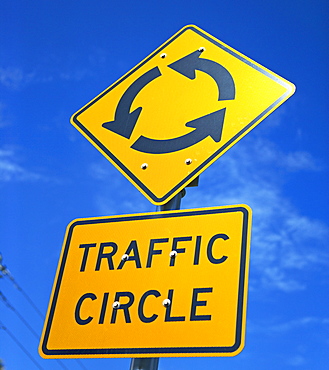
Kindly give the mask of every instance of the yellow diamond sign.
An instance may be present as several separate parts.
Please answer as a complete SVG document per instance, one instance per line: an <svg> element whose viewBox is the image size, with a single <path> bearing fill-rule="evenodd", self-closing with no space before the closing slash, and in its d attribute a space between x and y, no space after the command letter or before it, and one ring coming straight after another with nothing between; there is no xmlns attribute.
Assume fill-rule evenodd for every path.
<svg viewBox="0 0 329 370"><path fill-rule="evenodd" d="M196 26L186 26L177 33L130 71L72 116L71 123L100 151L154 204L163 204L167 202L293 94L295 90L294 85L213 37Z"/></svg>

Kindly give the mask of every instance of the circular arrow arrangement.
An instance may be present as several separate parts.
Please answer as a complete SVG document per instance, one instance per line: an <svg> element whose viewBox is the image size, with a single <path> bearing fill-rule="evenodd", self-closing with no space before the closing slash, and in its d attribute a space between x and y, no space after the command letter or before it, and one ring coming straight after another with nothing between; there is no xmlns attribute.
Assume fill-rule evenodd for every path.
<svg viewBox="0 0 329 370"><path fill-rule="evenodd" d="M137 151L152 154L163 154L178 151L191 146L210 136L215 142L219 142L221 139L226 107L219 110L185 123L185 127L190 127L196 129L191 132L175 138L162 140L151 139L141 135L130 147ZM233 100L235 97L235 85L232 77L228 70L218 63L208 59L199 58L201 54L205 49L200 47L199 50L187 55L173 63L169 64L168 67L190 79L196 79L196 70L206 73L214 79L218 88L218 101L225 100ZM162 74L157 66L146 72L133 82L123 94L117 106L115 113L114 121L106 122L102 124L103 127L115 133L128 139L130 138L143 107L139 107L130 113L131 105L138 94L145 86Z"/></svg>

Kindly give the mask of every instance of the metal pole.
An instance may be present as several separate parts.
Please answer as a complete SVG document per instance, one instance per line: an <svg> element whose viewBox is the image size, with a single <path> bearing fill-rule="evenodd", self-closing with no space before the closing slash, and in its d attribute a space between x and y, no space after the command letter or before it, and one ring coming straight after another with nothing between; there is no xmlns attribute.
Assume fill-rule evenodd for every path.
<svg viewBox="0 0 329 370"><path fill-rule="evenodd" d="M159 358L133 358L131 362L130 370L157 370L158 368Z"/></svg>
<svg viewBox="0 0 329 370"><path fill-rule="evenodd" d="M133 358L131 362L130 370L157 370L158 368L159 358ZM185 195L186 192L184 188L183 190L174 197L167 203L163 205L157 206L156 210L159 212L164 211L172 210L176 210L180 209L181 200Z"/></svg>
<svg viewBox="0 0 329 370"><path fill-rule="evenodd" d="M156 207L156 210L159 211L178 210L180 209L181 199L185 196L186 192L184 188L182 191L181 191L167 203Z"/></svg>

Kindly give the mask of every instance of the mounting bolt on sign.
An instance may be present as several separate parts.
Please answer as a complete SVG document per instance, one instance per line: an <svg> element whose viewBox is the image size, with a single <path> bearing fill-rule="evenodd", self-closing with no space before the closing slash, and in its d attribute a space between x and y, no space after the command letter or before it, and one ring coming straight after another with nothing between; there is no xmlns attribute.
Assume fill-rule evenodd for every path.
<svg viewBox="0 0 329 370"><path fill-rule="evenodd" d="M157 205L165 204L294 93L295 89L294 85L195 26L186 26L178 32L126 74L72 116L71 123L153 203Z"/></svg>

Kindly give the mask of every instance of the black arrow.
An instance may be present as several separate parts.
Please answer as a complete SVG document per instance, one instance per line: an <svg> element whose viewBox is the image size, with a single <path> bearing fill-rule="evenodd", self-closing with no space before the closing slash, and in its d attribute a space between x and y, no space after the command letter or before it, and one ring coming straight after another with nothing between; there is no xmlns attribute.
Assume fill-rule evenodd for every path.
<svg viewBox="0 0 329 370"><path fill-rule="evenodd" d="M196 51L167 66L190 79L195 79L196 75L195 71L198 70L202 71L208 74L216 81L219 91L219 95L218 100L233 100L235 97L235 86L234 81L230 73L221 65L211 60L200 58L199 57L201 53L200 51Z"/></svg>
<svg viewBox="0 0 329 370"><path fill-rule="evenodd" d="M132 133L143 107L139 107L132 112L129 111L133 102L140 90L153 80L162 75L158 67L156 67L141 75L137 80L132 83L124 93L121 98L116 108L114 121L106 122L102 124L103 127L128 139L129 139Z"/></svg>
<svg viewBox="0 0 329 370"><path fill-rule="evenodd" d="M187 128L188 127L196 128L192 132L176 138L163 140L156 140L141 136L131 147L131 148L141 152L152 154L163 154L178 151L193 145L209 136L216 142L220 142L221 138L223 125L225 112L225 108L220 110L186 123Z"/></svg>

